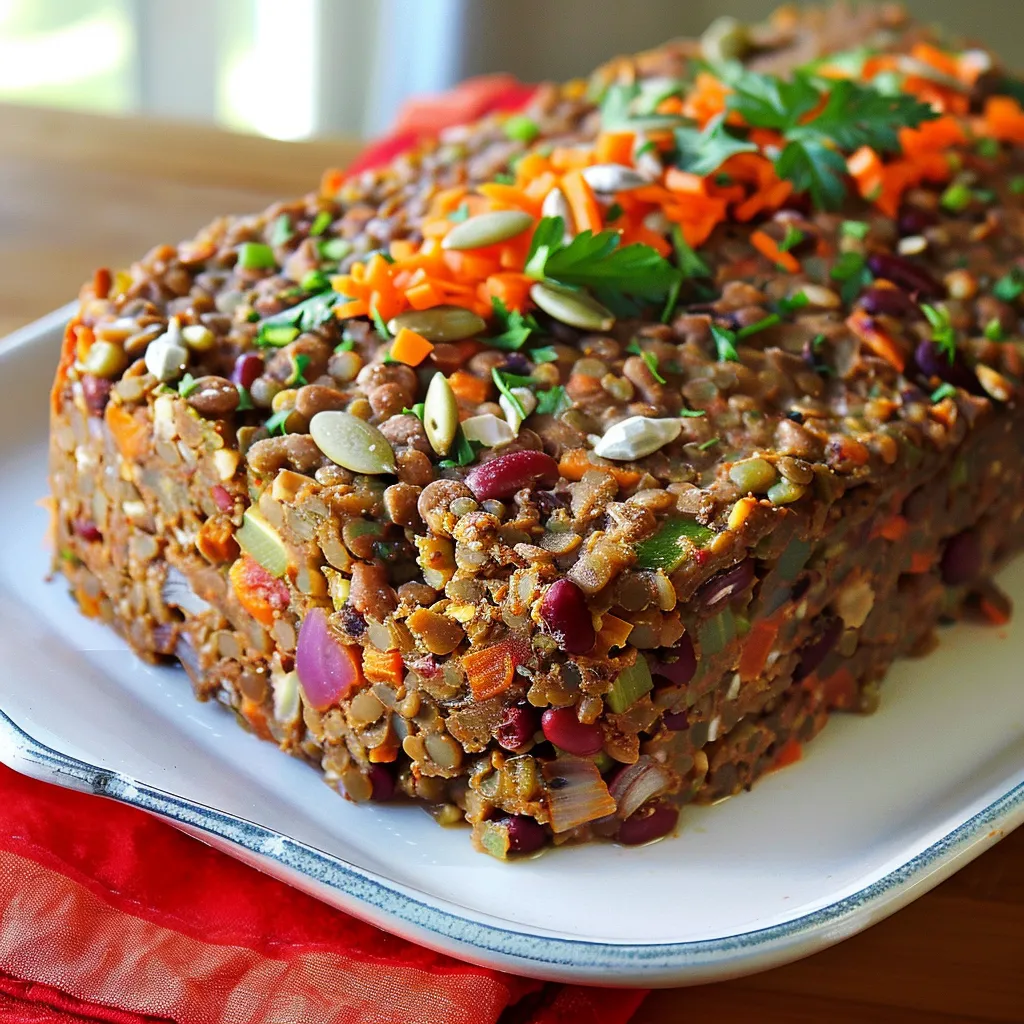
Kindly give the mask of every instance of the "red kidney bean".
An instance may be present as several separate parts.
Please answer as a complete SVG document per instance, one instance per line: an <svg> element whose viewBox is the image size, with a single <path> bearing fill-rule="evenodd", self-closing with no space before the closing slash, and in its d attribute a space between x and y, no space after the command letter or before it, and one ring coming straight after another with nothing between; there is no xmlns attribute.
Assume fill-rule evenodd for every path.
<svg viewBox="0 0 1024 1024"><path fill-rule="evenodd" d="M754 560L749 558L729 569L714 576L698 590L696 597L705 607L710 610L720 605L725 601L746 590L754 580Z"/></svg>
<svg viewBox="0 0 1024 1024"><path fill-rule="evenodd" d="M535 449L509 453L474 467L466 476L465 482L477 500L501 499L510 497L523 488L538 482L548 487L554 486L559 476L557 463L551 456Z"/></svg>
<svg viewBox="0 0 1024 1024"><path fill-rule="evenodd" d="M394 777L390 769L383 764L376 763L371 765L367 774L372 786L372 800L380 802L386 802L394 796L396 786Z"/></svg>
<svg viewBox="0 0 1024 1024"><path fill-rule="evenodd" d="M915 207L905 207L900 213L898 219L898 228L901 235L906 236L921 235L927 228L937 225L939 218L933 211Z"/></svg>
<svg viewBox="0 0 1024 1024"><path fill-rule="evenodd" d="M547 844L547 834L541 825L534 819L524 815L515 815L509 817L505 820L510 852L522 854L534 852Z"/></svg>
<svg viewBox="0 0 1024 1024"><path fill-rule="evenodd" d="M595 724L585 724L579 721L575 709L571 707L550 708L542 714L542 728L545 738L554 745L571 754L579 756L590 756L601 751L603 744L602 730Z"/></svg>
<svg viewBox="0 0 1024 1024"><path fill-rule="evenodd" d="M673 647L662 652L662 656L652 670L654 675L676 685L686 685L691 681L696 671L697 662L694 646L690 635L685 633L678 643Z"/></svg>
<svg viewBox="0 0 1024 1024"><path fill-rule="evenodd" d="M793 674L794 681L799 681L810 675L819 668L838 641L842 633L843 627L842 620L836 617L829 617L818 639L804 646L801 651L801 658Z"/></svg>
<svg viewBox="0 0 1024 1024"><path fill-rule="evenodd" d="M97 542L102 540L102 535L96 524L91 519L83 518L76 518L72 525L74 533L83 540L89 543Z"/></svg>
<svg viewBox="0 0 1024 1024"><path fill-rule="evenodd" d="M641 808L620 825L616 838L623 845L640 845L663 837L672 831L676 826L679 814L678 808L669 803L658 803Z"/></svg>
<svg viewBox="0 0 1024 1024"><path fill-rule="evenodd" d="M102 415L108 402L112 387L112 381L91 375L85 375L82 379L83 396L86 406L90 413L96 416Z"/></svg>
<svg viewBox="0 0 1024 1024"><path fill-rule="evenodd" d="M872 316L887 315L894 317L920 319L923 315L919 305L910 298L906 292L898 288L870 288L860 296L857 304Z"/></svg>
<svg viewBox="0 0 1024 1024"><path fill-rule="evenodd" d="M228 491L222 486L218 484L212 487L211 494L215 503L221 512L228 513L234 511L234 499Z"/></svg>
<svg viewBox="0 0 1024 1024"><path fill-rule="evenodd" d="M943 298L946 293L945 286L937 280L926 270L900 256L890 253L873 253L868 258L867 262L870 269L876 276L883 278L910 292L933 298Z"/></svg>
<svg viewBox="0 0 1024 1024"><path fill-rule="evenodd" d="M522 749L532 740L539 726L538 711L529 705L521 704L504 707L501 721L495 732L496 741L504 748L511 751Z"/></svg>
<svg viewBox="0 0 1024 1024"><path fill-rule="evenodd" d="M264 361L261 355L252 352L240 355L235 362L231 378L232 382L250 390L254 381L264 373Z"/></svg>
<svg viewBox="0 0 1024 1024"><path fill-rule="evenodd" d="M662 720L669 731L684 731L688 729L690 725L687 711L683 710L678 712L668 712L664 714Z"/></svg>
<svg viewBox="0 0 1024 1024"><path fill-rule="evenodd" d="M949 539L943 553L940 565L943 582L953 586L968 583L979 575L982 567L983 555L979 537L974 530L966 530Z"/></svg>
<svg viewBox="0 0 1024 1024"><path fill-rule="evenodd" d="M571 654L582 654L592 650L596 640L596 634L585 596L578 586L571 580L564 578L557 581L549 587L540 605L540 615L549 633L557 639L562 649Z"/></svg>

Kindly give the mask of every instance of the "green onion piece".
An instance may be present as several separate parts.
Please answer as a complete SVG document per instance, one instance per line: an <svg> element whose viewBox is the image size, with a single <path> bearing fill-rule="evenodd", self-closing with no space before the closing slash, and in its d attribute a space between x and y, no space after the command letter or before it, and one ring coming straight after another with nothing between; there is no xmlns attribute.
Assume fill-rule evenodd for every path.
<svg viewBox="0 0 1024 1024"><path fill-rule="evenodd" d="M283 347L295 339L301 333L298 326L287 324L263 323L256 339L256 345L267 347Z"/></svg>
<svg viewBox="0 0 1024 1024"><path fill-rule="evenodd" d="M1001 146L997 140L990 138L982 138L977 143L975 149L978 154L988 159L993 159L999 156L1001 152Z"/></svg>
<svg viewBox="0 0 1024 1024"><path fill-rule="evenodd" d="M335 262L342 260L352 252L352 244L347 239L335 237L330 239L322 240L318 245L319 256L323 259Z"/></svg>
<svg viewBox="0 0 1024 1024"><path fill-rule="evenodd" d="M324 273L318 270L314 270L307 273L302 279L300 284L302 291L316 293L330 288L329 280Z"/></svg>
<svg viewBox="0 0 1024 1024"><path fill-rule="evenodd" d="M739 361L739 355L735 345L737 337L735 332L712 323L711 330L716 346L718 361Z"/></svg>
<svg viewBox="0 0 1024 1024"><path fill-rule="evenodd" d="M706 415L706 412L703 410L681 409L677 414L678 417L683 418L698 418Z"/></svg>
<svg viewBox="0 0 1024 1024"><path fill-rule="evenodd" d="M524 115L514 115L507 120L503 126L505 134L509 139L528 144L538 137L540 130L539 126L530 118Z"/></svg>
<svg viewBox="0 0 1024 1024"><path fill-rule="evenodd" d="M998 318L993 318L985 325L984 332L984 336L989 340L998 342L1004 340L1005 336L1005 332L1001 323Z"/></svg>
<svg viewBox="0 0 1024 1024"><path fill-rule="evenodd" d="M1019 195L1024 194L1024 176L1017 176L1012 179L1010 183L1010 190L1012 194Z"/></svg>
<svg viewBox="0 0 1024 1024"><path fill-rule="evenodd" d="M249 411L255 409L249 390L240 384L235 384L239 394L239 403L237 407L237 412Z"/></svg>
<svg viewBox="0 0 1024 1024"><path fill-rule="evenodd" d="M842 236L862 240L867 236L870 226L867 222L857 221L844 221L841 227Z"/></svg>
<svg viewBox="0 0 1024 1024"><path fill-rule="evenodd" d="M294 410L282 410L275 413L266 421L265 426L268 432L272 435L276 434L282 436L288 433L286 425L289 418Z"/></svg>
<svg viewBox="0 0 1024 1024"><path fill-rule="evenodd" d="M273 251L268 244L256 242L243 242L238 249L238 265L244 270L257 270L272 269L276 267L276 262Z"/></svg>
<svg viewBox="0 0 1024 1024"><path fill-rule="evenodd" d="M525 420L527 416L526 412L517 396L514 395L509 385L506 381L506 375L499 371L497 367L492 367L492 378L502 396L506 398L509 403L518 414L521 420ZM525 379L529 382L529 377Z"/></svg>
<svg viewBox="0 0 1024 1024"><path fill-rule="evenodd" d="M788 252L804 240L805 234L792 224L787 224L785 236L778 246L781 252Z"/></svg>
<svg viewBox="0 0 1024 1024"><path fill-rule="evenodd" d="M556 416L572 405L563 386L559 385L546 390L536 392L537 403L536 413L540 415L551 415Z"/></svg>
<svg viewBox="0 0 1024 1024"><path fill-rule="evenodd" d="M666 384L667 382L663 375L659 372L657 356L653 352L643 351L640 355L651 374L659 384Z"/></svg>
<svg viewBox="0 0 1024 1024"><path fill-rule="evenodd" d="M199 386L193 375L189 373L185 373L178 385L178 393L181 397L186 398L196 391Z"/></svg>
<svg viewBox="0 0 1024 1024"><path fill-rule="evenodd" d="M962 183L953 183L943 194L940 201L942 206L951 212L961 212L969 206L973 198L973 194L970 188Z"/></svg>
<svg viewBox="0 0 1024 1024"><path fill-rule="evenodd" d="M616 714L622 714L653 689L653 682L647 661L642 654L638 654L636 662L619 673L605 699L610 710Z"/></svg>
<svg viewBox="0 0 1024 1024"><path fill-rule="evenodd" d="M720 438L716 436L698 445L698 449L705 452L709 450L720 443Z"/></svg>
<svg viewBox="0 0 1024 1024"><path fill-rule="evenodd" d="M374 324L377 333L383 340L391 340L391 335L385 322L374 305L370 310L370 317Z"/></svg>
<svg viewBox="0 0 1024 1024"><path fill-rule="evenodd" d="M660 569L668 573L675 571L696 549L705 545L715 536L715 532L691 518L679 516L666 520L655 534L636 545L637 559L636 566L640 569L653 570Z"/></svg>
<svg viewBox="0 0 1024 1024"><path fill-rule="evenodd" d="M699 657L704 658L716 655L726 648L736 636L736 624L735 617L731 609L727 608L717 615L703 623L698 630Z"/></svg>
<svg viewBox="0 0 1024 1024"><path fill-rule="evenodd" d="M776 325L782 322L781 317L778 313L772 313L759 321L741 328L736 333L737 339L744 339Z"/></svg>
<svg viewBox="0 0 1024 1024"><path fill-rule="evenodd" d="M421 421L423 420L425 403L421 402L416 404L410 408L409 407L403 408L402 413L404 415L414 415Z"/></svg>
<svg viewBox="0 0 1024 1024"><path fill-rule="evenodd" d="M236 533L236 539L241 549L274 576L280 578L285 575L288 565L287 553L283 540L277 532L257 510L250 508L244 512L242 525Z"/></svg>
<svg viewBox="0 0 1024 1024"><path fill-rule="evenodd" d="M319 212L313 221L309 231L310 236L316 237L322 235L330 225L333 219L332 214L325 210Z"/></svg>
<svg viewBox="0 0 1024 1024"><path fill-rule="evenodd" d="M335 347L334 352L339 353L353 351L355 346L355 339L349 336L350 337L344 337L342 341Z"/></svg>
<svg viewBox="0 0 1024 1024"><path fill-rule="evenodd" d="M547 346L529 350L530 359L536 364L551 362L556 362L558 357L555 349L551 346Z"/></svg>
<svg viewBox="0 0 1024 1024"><path fill-rule="evenodd" d="M289 214L282 214L274 220L270 235L270 244L273 246L279 246L284 244L290 240L294 235Z"/></svg>
<svg viewBox="0 0 1024 1024"><path fill-rule="evenodd" d="M931 393L931 402L937 403L945 399L956 395L956 387L948 382L944 382Z"/></svg>

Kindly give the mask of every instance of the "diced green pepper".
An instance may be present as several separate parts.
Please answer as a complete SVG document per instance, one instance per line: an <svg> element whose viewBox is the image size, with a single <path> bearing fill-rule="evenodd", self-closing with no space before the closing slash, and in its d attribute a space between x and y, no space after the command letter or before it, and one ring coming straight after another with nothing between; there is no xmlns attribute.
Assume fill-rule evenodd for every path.
<svg viewBox="0 0 1024 1024"><path fill-rule="evenodd" d="M245 242L238 249L238 264L242 269L253 270L273 269L277 264L272 248L265 243L253 242Z"/></svg>
<svg viewBox="0 0 1024 1024"><path fill-rule="evenodd" d="M675 571L695 548L705 546L715 535L714 531L688 517L675 517L666 521L653 536L637 544L637 568L651 570L660 569L668 573Z"/></svg>
<svg viewBox="0 0 1024 1024"><path fill-rule="evenodd" d="M736 637L736 623L734 615L731 609L727 608L717 615L703 623L698 630L699 653L702 658L713 656L721 652Z"/></svg>
<svg viewBox="0 0 1024 1024"><path fill-rule="evenodd" d="M620 672L606 698L606 702L610 710L620 715L653 689L653 680L646 660L641 653L633 665L626 668Z"/></svg>

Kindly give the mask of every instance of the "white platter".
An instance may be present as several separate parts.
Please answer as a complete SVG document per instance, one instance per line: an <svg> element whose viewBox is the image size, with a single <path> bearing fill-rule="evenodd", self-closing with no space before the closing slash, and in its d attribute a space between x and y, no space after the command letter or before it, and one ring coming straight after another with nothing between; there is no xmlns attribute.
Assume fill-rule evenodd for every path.
<svg viewBox="0 0 1024 1024"><path fill-rule="evenodd" d="M1024 626L1019 618L1005 630L958 626L944 633L941 648L927 659L897 665L883 691L882 709L869 719L840 715L810 747L800 763L761 782L753 792L712 808L685 808L680 835L639 850L605 845L559 850L522 863L503 864L472 851L466 831L442 829L415 806L349 804L324 785L314 771L241 730L226 711L194 702L182 671L144 667L110 632L78 615L61 582L47 583L48 555L43 546L48 387L67 310L60 310L0 344L0 761L40 779L99 793L153 812L251 864L383 928L471 961L541 978L609 985L680 985L749 973L801 957L856 933L927 891L1024 820ZM1024 606L1024 565L1020 561L1001 581Z"/></svg>

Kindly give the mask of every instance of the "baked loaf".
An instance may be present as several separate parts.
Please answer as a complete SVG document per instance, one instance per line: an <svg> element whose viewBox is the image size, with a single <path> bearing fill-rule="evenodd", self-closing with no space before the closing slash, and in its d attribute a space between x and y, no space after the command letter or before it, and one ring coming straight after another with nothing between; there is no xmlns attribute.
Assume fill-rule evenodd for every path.
<svg viewBox="0 0 1024 1024"><path fill-rule="evenodd" d="M539 88L525 109L452 130L375 172L325 175L320 191L253 216L220 219L180 246L159 246L128 270L96 272L68 329L52 396L51 475L58 565L83 612L113 626L144 659L181 661L200 699L216 699L256 733L314 764L352 801L414 798L445 824L469 821L476 844L499 858L600 836L640 844L673 831L681 803L722 799L793 759L834 710L870 710L892 659L930 648L937 624L971 612L1001 623L1010 611L989 576L1024 540L1021 299L1024 294L1024 87L1004 75L989 54L935 38L891 8L781 13L762 26L719 20L703 37L611 63L586 80Z"/></svg>

